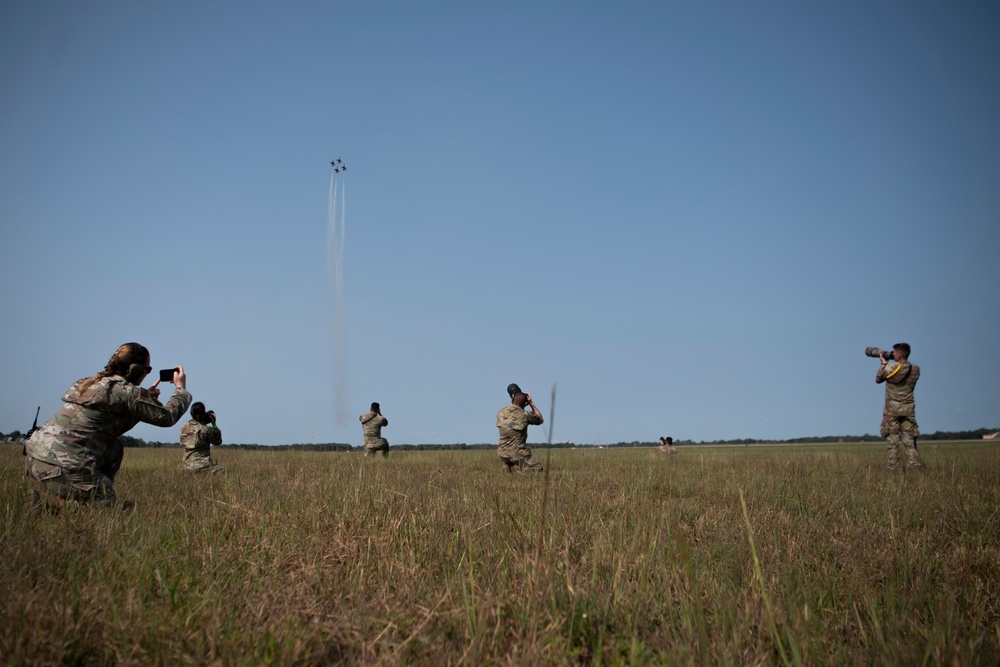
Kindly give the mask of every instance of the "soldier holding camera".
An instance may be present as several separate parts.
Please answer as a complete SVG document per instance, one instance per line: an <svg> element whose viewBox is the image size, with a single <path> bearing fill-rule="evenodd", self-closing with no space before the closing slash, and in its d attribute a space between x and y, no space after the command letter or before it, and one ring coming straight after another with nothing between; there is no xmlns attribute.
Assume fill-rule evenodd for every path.
<svg viewBox="0 0 1000 667"><path fill-rule="evenodd" d="M388 440L380 436L382 427L388 425L388 421L381 413L379 403L373 402L369 413L360 415L359 418L362 424L364 436L364 457L375 456L377 452L381 451L383 458L387 458L389 451L389 445Z"/></svg>
<svg viewBox="0 0 1000 667"><path fill-rule="evenodd" d="M543 425L543 417L533 402L530 395L521 391L517 384L510 384L507 392L512 398L512 404L504 407L497 414L496 423L499 433L498 455L509 473L515 465L522 471L541 472L543 467L533 458L530 448L526 445L528 425ZM524 410L527 405L531 411Z"/></svg>
<svg viewBox="0 0 1000 667"><path fill-rule="evenodd" d="M663 454L675 454L677 450L673 443L673 437L660 437L660 444L658 448L658 453Z"/></svg>
<svg viewBox="0 0 1000 667"><path fill-rule="evenodd" d="M61 509L67 502L92 503L101 506L112 506L117 499L113 483L122 463L124 452L120 437L141 422L163 427L174 426L185 412L192 399L186 388L186 374L180 366L160 372L160 378L147 389L140 386L152 369L149 350L135 341L120 345L102 371L74 383L62 397L63 405L51 419L35 431L25 443L25 475L37 481L37 488L32 488L32 497L54 510ZM174 382L176 390L164 406L158 401L160 381Z"/></svg>
<svg viewBox="0 0 1000 667"><path fill-rule="evenodd" d="M222 445L222 435L216 424L216 416L214 411L206 411L205 405L201 402L194 402L190 408L191 420L182 426L180 436L180 443L184 450L183 466L186 472L195 473L207 472L213 474L225 473L225 468L212 460L210 454L210 446Z"/></svg>
<svg viewBox="0 0 1000 667"><path fill-rule="evenodd" d="M916 447L916 439L919 435L918 427L915 417L914 389L920 375L920 367L909 362L910 346L906 343L897 343L890 352L871 347L866 349L866 355L880 358L880 367L876 374L875 381L886 385L884 412L880 431L882 436L887 438L888 444L887 467L893 471L898 467L899 447L903 448L906 460L906 470L923 468Z"/></svg>

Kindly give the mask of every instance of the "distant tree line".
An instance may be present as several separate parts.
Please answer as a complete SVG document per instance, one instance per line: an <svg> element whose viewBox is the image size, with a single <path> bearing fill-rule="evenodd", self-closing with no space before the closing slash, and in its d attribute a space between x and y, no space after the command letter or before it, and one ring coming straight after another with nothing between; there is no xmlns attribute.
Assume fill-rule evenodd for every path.
<svg viewBox="0 0 1000 667"><path fill-rule="evenodd" d="M708 445L800 444L876 442L884 439L880 436L865 434L859 436L853 435L791 438L786 440L745 438L725 440L675 440L673 444L677 446ZM298 443L278 445L240 444L226 444L222 447L247 450L264 449L270 450L325 451L349 451L362 449L346 443ZM932 434L921 434L919 441L979 440L985 435L1000 431L1000 427L961 431L939 431ZM393 445L392 449L402 451L456 450L487 450L496 448L496 443L456 444L405 444ZM555 449L586 447L630 448L659 446L659 442L634 441L594 445L570 442L553 443L551 447ZM140 438L124 435L118 439L126 448L148 448L179 447L178 442L147 441ZM26 435L16 430L6 434L0 433L0 442L20 442ZM530 443L536 449L545 447L545 443Z"/></svg>

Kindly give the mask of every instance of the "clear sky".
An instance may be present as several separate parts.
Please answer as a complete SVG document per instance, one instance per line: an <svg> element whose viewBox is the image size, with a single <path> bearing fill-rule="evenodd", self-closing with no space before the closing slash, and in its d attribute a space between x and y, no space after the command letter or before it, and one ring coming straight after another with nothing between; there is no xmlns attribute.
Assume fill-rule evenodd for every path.
<svg viewBox="0 0 1000 667"><path fill-rule="evenodd" d="M924 432L1000 426L1000 360L997 355L1000 215L1000 7L993 2L502 2L53 2L0 3L0 274L4 325L0 331L0 431L27 430L38 404L47 419L72 381L100 370L118 345L134 339L150 348L154 368L184 364L191 393L216 411L227 443L363 442L356 416L381 401L391 443L495 443L495 417L511 381L534 393L547 420L557 384L553 440L585 443L679 439L773 438L878 432L883 396L864 346L908 341L923 372L917 390L917 418ZM347 161L342 310L336 311L326 249L330 159ZM132 436L174 442L180 430L139 426ZM336 420L336 387L346 388L347 422ZM335 349L333 317L341 312L343 348ZM532 427L530 442L544 442L548 427Z"/></svg>

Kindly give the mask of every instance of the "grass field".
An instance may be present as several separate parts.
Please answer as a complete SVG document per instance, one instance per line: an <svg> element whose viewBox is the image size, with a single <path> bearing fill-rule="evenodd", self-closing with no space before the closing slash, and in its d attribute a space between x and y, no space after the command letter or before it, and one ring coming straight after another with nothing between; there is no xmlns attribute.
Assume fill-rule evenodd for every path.
<svg viewBox="0 0 1000 667"><path fill-rule="evenodd" d="M669 458L648 449L552 450L550 476L505 475L494 452L395 452L387 460L363 461L359 454L217 450L216 458L230 470L226 479L192 479L179 472L180 449L128 449L116 485L119 497L136 501L132 510L77 510L53 516L29 512L19 446L0 445L0 653L7 664L350 664L997 665L1000 659L1000 446L983 443L931 443L920 448L927 469L919 474L888 473L881 446L842 445L762 448L684 448Z"/></svg>

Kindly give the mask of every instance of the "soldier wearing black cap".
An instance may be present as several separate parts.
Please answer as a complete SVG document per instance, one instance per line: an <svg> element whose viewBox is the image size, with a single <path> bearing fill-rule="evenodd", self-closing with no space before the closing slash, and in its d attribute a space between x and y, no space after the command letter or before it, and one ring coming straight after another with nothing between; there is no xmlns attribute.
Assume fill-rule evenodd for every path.
<svg viewBox="0 0 1000 667"><path fill-rule="evenodd" d="M515 465L520 471L542 471L542 466L533 458L531 450L526 446L528 425L541 425L543 421L542 415L533 402L530 395L522 391L517 384L510 384L507 389L512 401L511 405L506 406L498 412L496 422L499 432L498 455L506 467L506 472L511 472ZM525 410L525 406L530 407L530 411Z"/></svg>
<svg viewBox="0 0 1000 667"><path fill-rule="evenodd" d="M388 456L389 448L389 444L387 440L381 436L381 428L388 425L388 420L381 415L379 403L373 402L369 413L360 415L359 419L362 424L364 436L364 457L374 456L377 452L381 451L384 458Z"/></svg>

